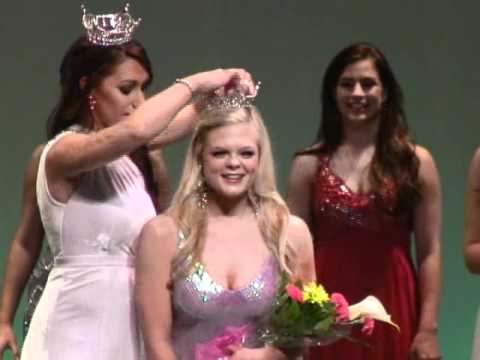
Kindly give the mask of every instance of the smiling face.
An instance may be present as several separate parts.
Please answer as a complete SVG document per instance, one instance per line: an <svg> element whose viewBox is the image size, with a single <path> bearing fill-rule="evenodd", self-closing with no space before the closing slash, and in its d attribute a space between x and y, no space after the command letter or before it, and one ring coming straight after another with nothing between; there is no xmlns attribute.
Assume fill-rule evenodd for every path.
<svg viewBox="0 0 480 360"><path fill-rule="evenodd" d="M246 195L248 190L254 182L259 163L259 158L260 154L259 145L260 136L257 124L252 121L248 121L219 127L212 130L207 134L201 154L201 161L203 169L203 176L209 189L216 197L231 200L240 198Z"/></svg>
<svg viewBox="0 0 480 360"><path fill-rule="evenodd" d="M335 91L337 107L341 115L344 122L351 125L358 125L367 122L379 120L382 106L385 98L384 89L378 73L372 60L367 59L353 63L345 68L338 81Z"/></svg>
<svg viewBox="0 0 480 360"><path fill-rule="evenodd" d="M103 79L99 86L91 92L96 101L95 108L93 112L93 116L96 128L104 128L112 125L120 121L128 116L145 101L144 89L149 80L149 76L147 72L139 62L131 58L127 58L114 69L113 73Z"/></svg>

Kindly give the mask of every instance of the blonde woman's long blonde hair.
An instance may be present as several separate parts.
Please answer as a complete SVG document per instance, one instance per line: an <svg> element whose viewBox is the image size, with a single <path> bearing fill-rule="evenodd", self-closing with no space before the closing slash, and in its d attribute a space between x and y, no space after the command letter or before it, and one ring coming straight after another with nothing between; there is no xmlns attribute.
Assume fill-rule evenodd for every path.
<svg viewBox="0 0 480 360"><path fill-rule="evenodd" d="M199 206L200 197L199 184L203 184L203 178L201 166L201 155L209 132L220 127L239 123L252 122L257 125L260 137L259 144L259 164L252 188L248 191L249 203L259 211L257 217L260 231L267 247L277 259L281 269L291 273L290 269L293 263L294 253L286 238L286 228L288 224L289 212L285 202L277 191L273 159L270 140L261 115L253 105L229 110L221 109L206 111L202 114L192 138L186 157L183 171L179 186L173 198L171 206L167 211L175 220L183 237L177 256L173 259L172 270L173 277L177 277L188 273L196 262L200 261L201 254L205 243L205 233L207 222L207 211Z"/></svg>

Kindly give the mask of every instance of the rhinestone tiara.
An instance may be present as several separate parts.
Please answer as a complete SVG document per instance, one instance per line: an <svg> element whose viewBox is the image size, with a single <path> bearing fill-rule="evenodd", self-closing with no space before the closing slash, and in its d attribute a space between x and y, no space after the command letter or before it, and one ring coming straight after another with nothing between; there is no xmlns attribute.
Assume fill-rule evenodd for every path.
<svg viewBox="0 0 480 360"><path fill-rule="evenodd" d="M248 107L252 105L258 93L261 83L262 82L257 82L255 89L255 94L251 95L246 95L240 91L236 90L231 93L227 95L221 95L213 94L207 97L203 101L203 106L204 110L208 111L215 110L228 110L235 109L243 107Z"/></svg>
<svg viewBox="0 0 480 360"><path fill-rule="evenodd" d="M141 18L133 19L129 12L129 3L127 3L124 8L123 12L110 14L103 14L95 15L91 13L87 13L86 7L82 4L80 9L83 11L82 22L88 36L89 41L95 45L106 46L120 45L129 41L132 39L132 34L141 21Z"/></svg>

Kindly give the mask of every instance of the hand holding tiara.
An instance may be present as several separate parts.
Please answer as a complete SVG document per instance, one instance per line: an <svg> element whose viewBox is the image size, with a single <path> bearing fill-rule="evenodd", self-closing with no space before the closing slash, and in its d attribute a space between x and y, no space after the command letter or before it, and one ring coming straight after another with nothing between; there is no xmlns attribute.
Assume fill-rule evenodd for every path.
<svg viewBox="0 0 480 360"><path fill-rule="evenodd" d="M181 83L187 86L192 93L192 101L197 104L198 111L219 109L223 110L234 109L251 105L257 95L260 83L254 84L252 77L245 69L218 69L210 71L196 74L183 79L177 79L177 82Z"/></svg>
<svg viewBox="0 0 480 360"><path fill-rule="evenodd" d="M256 96L256 89L250 73L243 69L233 68L231 69L218 69L199 73L183 78L191 85L191 89L194 93L207 94L218 90L227 94L233 90L239 91L247 96Z"/></svg>

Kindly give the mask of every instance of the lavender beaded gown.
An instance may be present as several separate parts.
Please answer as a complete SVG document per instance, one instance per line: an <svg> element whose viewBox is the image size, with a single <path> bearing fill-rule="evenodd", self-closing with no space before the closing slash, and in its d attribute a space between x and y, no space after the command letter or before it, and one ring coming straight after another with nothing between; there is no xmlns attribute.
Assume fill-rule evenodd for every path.
<svg viewBox="0 0 480 360"><path fill-rule="evenodd" d="M189 276L175 281L172 294L173 312L173 330L172 337L175 352L178 360L209 360L221 358L222 350L232 343L241 343L246 347L254 348L264 346L258 341L257 332L262 320L271 310L274 302L280 274L277 262L272 255L265 262L258 276L240 289L231 290L225 288L213 280L207 272L202 264L197 263Z"/></svg>

